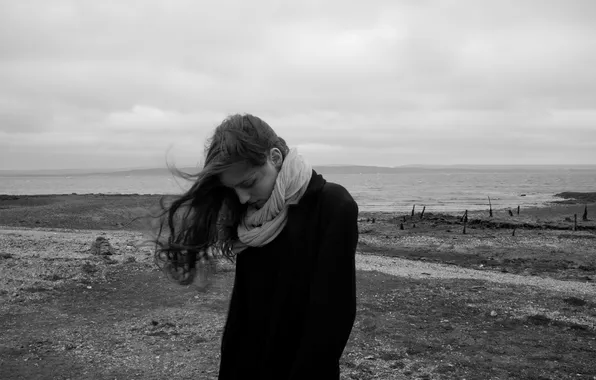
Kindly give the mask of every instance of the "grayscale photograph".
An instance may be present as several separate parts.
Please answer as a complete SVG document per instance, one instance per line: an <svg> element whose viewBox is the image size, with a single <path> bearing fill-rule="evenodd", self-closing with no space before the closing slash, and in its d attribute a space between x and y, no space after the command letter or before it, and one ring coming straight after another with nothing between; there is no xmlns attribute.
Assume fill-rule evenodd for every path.
<svg viewBox="0 0 596 380"><path fill-rule="evenodd" d="M596 380L596 0L219 0L0 0L0 380Z"/></svg>

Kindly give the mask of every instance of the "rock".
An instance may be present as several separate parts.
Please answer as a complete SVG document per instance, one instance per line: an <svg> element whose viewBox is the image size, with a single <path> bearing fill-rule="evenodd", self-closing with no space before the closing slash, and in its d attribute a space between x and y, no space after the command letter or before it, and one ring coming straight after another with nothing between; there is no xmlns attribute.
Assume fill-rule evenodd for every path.
<svg viewBox="0 0 596 380"><path fill-rule="evenodd" d="M406 367L406 366L403 362L399 361L397 361L390 365L390 368L395 369L402 369Z"/></svg>
<svg viewBox="0 0 596 380"><path fill-rule="evenodd" d="M571 297L563 299L564 302L573 306L583 306L587 304L588 303L584 300L576 297Z"/></svg>
<svg viewBox="0 0 596 380"><path fill-rule="evenodd" d="M127 257L124 261L124 263L132 263L136 262L136 258L134 256L131 256Z"/></svg>
<svg viewBox="0 0 596 380"><path fill-rule="evenodd" d="M98 236L92 245L90 250L93 255L99 255L103 256L116 254L114 249L110 244L108 239L102 236Z"/></svg>
<svg viewBox="0 0 596 380"><path fill-rule="evenodd" d="M110 265L119 263L118 262L118 261L113 259L110 257L106 255L101 256L101 259L102 257L104 263Z"/></svg>
<svg viewBox="0 0 596 380"><path fill-rule="evenodd" d="M9 259L13 258L13 255L9 253L4 252L0 252L0 259Z"/></svg>
<svg viewBox="0 0 596 380"><path fill-rule="evenodd" d="M63 347L63 349L64 351L71 350L75 349L77 347L76 344L70 343L66 343Z"/></svg>

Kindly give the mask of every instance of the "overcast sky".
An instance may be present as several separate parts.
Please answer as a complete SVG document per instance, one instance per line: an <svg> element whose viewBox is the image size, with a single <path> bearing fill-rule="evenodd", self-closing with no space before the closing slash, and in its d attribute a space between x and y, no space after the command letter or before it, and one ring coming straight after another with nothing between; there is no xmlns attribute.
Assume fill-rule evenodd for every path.
<svg viewBox="0 0 596 380"><path fill-rule="evenodd" d="M412 164L596 164L596 0L370 0L366 1L314 0L289 1L269 0L203 1L146 0L142 1L52 0L0 0L0 169L164 167L166 159L183 167L200 162L204 140L228 113L251 113L262 118L313 164L355 164L392 166Z"/></svg>

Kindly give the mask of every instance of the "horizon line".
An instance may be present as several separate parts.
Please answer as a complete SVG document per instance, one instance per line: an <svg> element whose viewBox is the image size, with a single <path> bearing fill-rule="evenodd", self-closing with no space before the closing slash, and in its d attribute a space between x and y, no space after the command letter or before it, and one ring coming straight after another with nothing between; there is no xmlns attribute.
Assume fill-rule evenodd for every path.
<svg viewBox="0 0 596 380"><path fill-rule="evenodd" d="M312 167L321 167L344 168L349 167L372 168L390 169L409 168L471 168L494 167L508 168L521 167L596 167L596 164L407 164L394 166L374 165L352 164L313 164ZM150 166L145 167L129 167L107 168L63 168L41 169L0 169L0 173L19 172L68 172L66 171L91 173L92 172L113 172L126 171L149 170L155 170L170 169L166 166ZM180 165L175 168L199 168L195 165Z"/></svg>

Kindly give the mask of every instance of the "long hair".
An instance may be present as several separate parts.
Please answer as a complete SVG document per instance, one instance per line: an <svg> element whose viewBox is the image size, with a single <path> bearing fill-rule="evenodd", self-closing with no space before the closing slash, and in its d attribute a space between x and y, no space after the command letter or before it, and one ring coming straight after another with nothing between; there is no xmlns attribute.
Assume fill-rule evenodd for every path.
<svg viewBox="0 0 596 380"><path fill-rule="evenodd" d="M161 209L157 234L155 241L155 261L159 268L163 270L169 278L183 285L191 284L197 276L197 265L201 270L214 271L216 260L224 258L234 262L233 243L238 239L237 228L246 211L246 205L241 204L235 191L223 185L219 175L236 163L246 163L254 167L263 166L267 161L268 154L272 148L279 148L284 158L289 150L285 141L275 133L271 127L258 117L248 114L235 114L225 119L215 130L213 136L205 143L205 157L203 169L198 174L189 174L173 168L174 174L193 183L189 190L174 199L163 197L160 202Z"/></svg>

